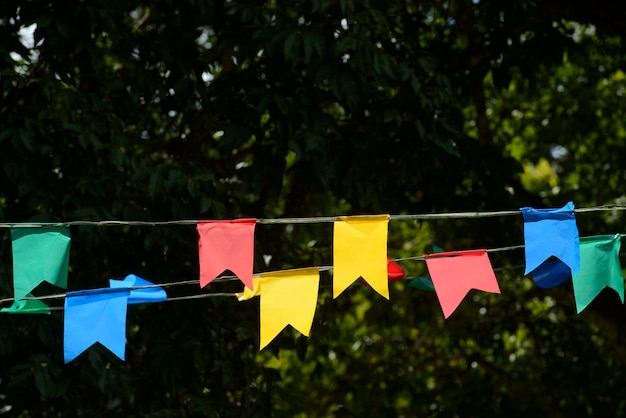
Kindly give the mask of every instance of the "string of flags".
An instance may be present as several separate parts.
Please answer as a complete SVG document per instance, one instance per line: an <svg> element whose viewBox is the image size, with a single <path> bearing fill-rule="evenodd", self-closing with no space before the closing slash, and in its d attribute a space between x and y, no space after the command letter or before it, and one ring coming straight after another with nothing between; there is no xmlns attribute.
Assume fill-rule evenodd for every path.
<svg viewBox="0 0 626 418"><path fill-rule="evenodd" d="M317 304L320 282L320 266L253 274L255 218L220 221L196 221L201 289L205 287L229 269L244 286L244 290L236 295L241 302L258 296L260 300L260 350L265 347L289 324L304 335L309 336ZM619 257L622 234L579 237L574 204L569 202L561 208L546 209L520 208L524 224L525 275L530 275L537 287L550 288L572 279L577 312L582 312L605 287L613 289L624 303L624 282ZM168 301L164 286L152 283L135 275L129 275L122 280L109 279L109 288L69 291L64 294L64 360L67 364L96 343L100 343L123 361L125 357L127 305ZM71 239L69 224L40 225L32 224L11 224L14 296L12 306L0 309L3 314L36 313L50 314L50 308L44 301L46 297L34 297L31 292L44 281L67 290L68 271ZM405 271L387 256L387 234L390 215L338 216L333 222L333 297L337 298L347 288L360 279L385 298L389 300L389 282L405 278ZM412 280L409 287L435 291L445 319L449 319L471 289L497 294L501 293L487 250L444 251L436 246L433 253L424 255L429 277Z"/></svg>

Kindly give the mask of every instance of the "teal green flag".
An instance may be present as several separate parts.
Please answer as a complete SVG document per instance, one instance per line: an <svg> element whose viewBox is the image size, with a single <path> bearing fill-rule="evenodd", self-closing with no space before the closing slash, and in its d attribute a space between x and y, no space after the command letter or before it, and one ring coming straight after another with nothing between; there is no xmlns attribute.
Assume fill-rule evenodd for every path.
<svg viewBox="0 0 626 418"><path fill-rule="evenodd" d="M435 292L434 285L431 278L429 274L428 274L415 278L409 281L408 286L417 289L431 292ZM439 246L432 244L433 249L433 253L440 253L446 251Z"/></svg>
<svg viewBox="0 0 626 418"><path fill-rule="evenodd" d="M9 307L0 309L0 313L19 314L50 314L51 312L49 307L43 302L39 300L27 300L23 299L21 300L15 300L13 304ZM26 296L32 296L30 293Z"/></svg>
<svg viewBox="0 0 626 418"><path fill-rule="evenodd" d="M619 233L615 235L603 235L580 238L580 273L572 276L577 312L579 313L586 308L597 295L606 287L614 289L618 294L623 304L624 301L624 280L622 275L619 254L621 246L621 237Z"/></svg>
<svg viewBox="0 0 626 418"><path fill-rule="evenodd" d="M70 235L68 227L52 227L20 228L11 228L13 262L14 294L14 299L20 299L26 296L41 283L45 281L62 288L67 288L68 265L69 261Z"/></svg>
<svg viewBox="0 0 626 418"><path fill-rule="evenodd" d="M427 291L435 292L434 285L430 276L428 275L424 275L409 281L408 286L414 288Z"/></svg>

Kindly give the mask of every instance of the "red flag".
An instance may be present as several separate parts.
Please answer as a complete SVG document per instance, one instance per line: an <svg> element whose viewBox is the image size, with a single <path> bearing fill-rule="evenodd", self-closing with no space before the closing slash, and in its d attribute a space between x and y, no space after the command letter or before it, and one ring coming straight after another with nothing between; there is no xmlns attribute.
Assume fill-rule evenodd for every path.
<svg viewBox="0 0 626 418"><path fill-rule="evenodd" d="M391 283L405 279L406 273L402 267L392 259L387 256L387 265L388 279L389 283ZM361 284L366 286L369 284L365 280L361 280Z"/></svg>
<svg viewBox="0 0 626 418"><path fill-rule="evenodd" d="M388 263L387 268L388 266L388 278L389 282L393 282L398 281L404 279L406 274L403 268L389 257L387 257Z"/></svg>
<svg viewBox="0 0 626 418"><path fill-rule="evenodd" d="M248 288L253 289L252 277L253 273L254 245L254 231L256 223L256 218L224 221L210 221L198 223L197 228L199 239L200 287L204 287L227 269L233 272Z"/></svg>
<svg viewBox="0 0 626 418"><path fill-rule="evenodd" d="M500 290L486 250L470 250L466 251L444 252L424 256L445 318L449 317L459 305L469 290L474 289L500 294Z"/></svg>

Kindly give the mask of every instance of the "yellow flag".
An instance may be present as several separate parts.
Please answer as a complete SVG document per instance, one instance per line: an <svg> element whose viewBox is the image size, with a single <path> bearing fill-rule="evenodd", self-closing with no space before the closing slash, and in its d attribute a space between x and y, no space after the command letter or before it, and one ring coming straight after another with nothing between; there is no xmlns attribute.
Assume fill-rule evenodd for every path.
<svg viewBox="0 0 626 418"><path fill-rule="evenodd" d="M253 282L253 289L255 290L251 290L246 286L244 286L244 288L243 292L236 293L236 295L238 299L238 301L244 301L260 295L260 292L259 277L253 277L252 284Z"/></svg>
<svg viewBox="0 0 626 418"><path fill-rule="evenodd" d="M334 233L333 256L334 260L333 283L333 293L335 298L354 282L357 278L361 277L367 281L371 287L384 297L389 299L387 263L387 239L389 215L378 215L374 216L360 216L340 217L334 224Z"/></svg>
<svg viewBox="0 0 626 418"><path fill-rule="evenodd" d="M261 273L257 283L254 283L254 289L260 293L260 350L272 341L282 330L286 326L290 324L302 334L308 336L310 332L317 303L320 277L318 267L287 270L273 272Z"/></svg>

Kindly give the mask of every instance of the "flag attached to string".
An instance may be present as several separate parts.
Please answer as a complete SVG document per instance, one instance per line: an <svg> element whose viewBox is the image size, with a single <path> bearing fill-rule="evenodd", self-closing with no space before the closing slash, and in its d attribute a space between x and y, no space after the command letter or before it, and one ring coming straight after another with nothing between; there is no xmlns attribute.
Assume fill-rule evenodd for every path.
<svg viewBox="0 0 626 418"><path fill-rule="evenodd" d="M405 270L395 261L389 257L387 257L387 268L388 282L391 283L401 281L405 278L406 274ZM363 280L362 285L366 286L367 282Z"/></svg>
<svg viewBox="0 0 626 418"><path fill-rule="evenodd" d="M109 279L110 288L126 288L147 286L146 288L132 289L128 298L128 304L139 304L165 301L167 297L165 290L161 287L156 286L152 283L144 279L133 274L127 275L123 280Z"/></svg>
<svg viewBox="0 0 626 418"><path fill-rule="evenodd" d="M41 227L33 228L11 228L13 264L14 299L20 299L28 295L39 285L45 281L51 284L65 289L67 284L70 244L70 232L68 227Z"/></svg>
<svg viewBox="0 0 626 418"><path fill-rule="evenodd" d="M405 270L395 261L388 257L387 258L388 262L387 266L388 274L388 280L390 283L403 280L405 278L406 274Z"/></svg>
<svg viewBox="0 0 626 418"><path fill-rule="evenodd" d="M577 274L580 268L579 234L575 219L574 206L573 202L568 202L563 208L553 209L537 209L526 207L520 209L524 220L525 258L526 262L525 275L529 274L552 256L567 264L573 273Z"/></svg>
<svg viewBox="0 0 626 418"><path fill-rule="evenodd" d="M621 234L584 237L580 239L580 270L578 274L572 274L572 278L577 311L579 313L586 308L599 293L606 287L612 288L619 295L620 299L624 304L624 281L619 256L621 245Z"/></svg>
<svg viewBox="0 0 626 418"><path fill-rule="evenodd" d="M387 267L387 239L389 215L376 215L374 216L360 216L340 217L334 224L333 251L334 264L333 277L333 293L334 299L361 276L373 289L389 300L388 272Z"/></svg>
<svg viewBox="0 0 626 418"><path fill-rule="evenodd" d="M252 281L254 254L254 234L256 219L239 219L227 221L213 221L201 222L196 225L199 236L200 287L204 287L226 270L231 270L248 288L253 289Z"/></svg>
<svg viewBox="0 0 626 418"><path fill-rule="evenodd" d="M435 291L434 285L430 276L430 275L426 274L415 278L409 281L408 286L416 289L431 292Z"/></svg>
<svg viewBox="0 0 626 418"><path fill-rule="evenodd" d="M430 275L445 318L447 318L453 313L469 291L473 289L499 294L500 290L486 250L470 250L464 251L445 252L434 254L424 255L428 270Z"/></svg>
<svg viewBox="0 0 626 418"><path fill-rule="evenodd" d="M64 320L64 362L68 363L98 341L123 361L125 357L126 331L126 320L128 300L131 291L126 288L104 288L98 289L67 292L65 301Z"/></svg>
<svg viewBox="0 0 626 418"><path fill-rule="evenodd" d="M539 287L545 289L557 286L567 281L571 280L571 270L569 266L558 260L554 261L545 261L532 271L531 276L535 284Z"/></svg>
<svg viewBox="0 0 626 418"><path fill-rule="evenodd" d="M429 274L426 274L415 278L409 281L408 286L416 289L431 292L435 291L434 285L431 278ZM441 253L445 251L445 250L438 246L433 244L433 253Z"/></svg>
<svg viewBox="0 0 626 418"><path fill-rule="evenodd" d="M0 313L19 314L51 314L50 307L40 300L22 299L19 300L15 300L10 307L0 309ZM34 297L30 294L27 294L26 297Z"/></svg>
<svg viewBox="0 0 626 418"><path fill-rule="evenodd" d="M253 277L253 290L249 289L248 287L244 287L242 292L235 293L238 299L238 301L243 301L248 300L260 295L260 287L259 283L260 277Z"/></svg>
<svg viewBox="0 0 626 418"><path fill-rule="evenodd" d="M302 334L308 337L310 332L317 304L319 288L319 269L315 267L264 273L260 274L258 283L260 298L260 350L269 344L287 325L291 325Z"/></svg>

